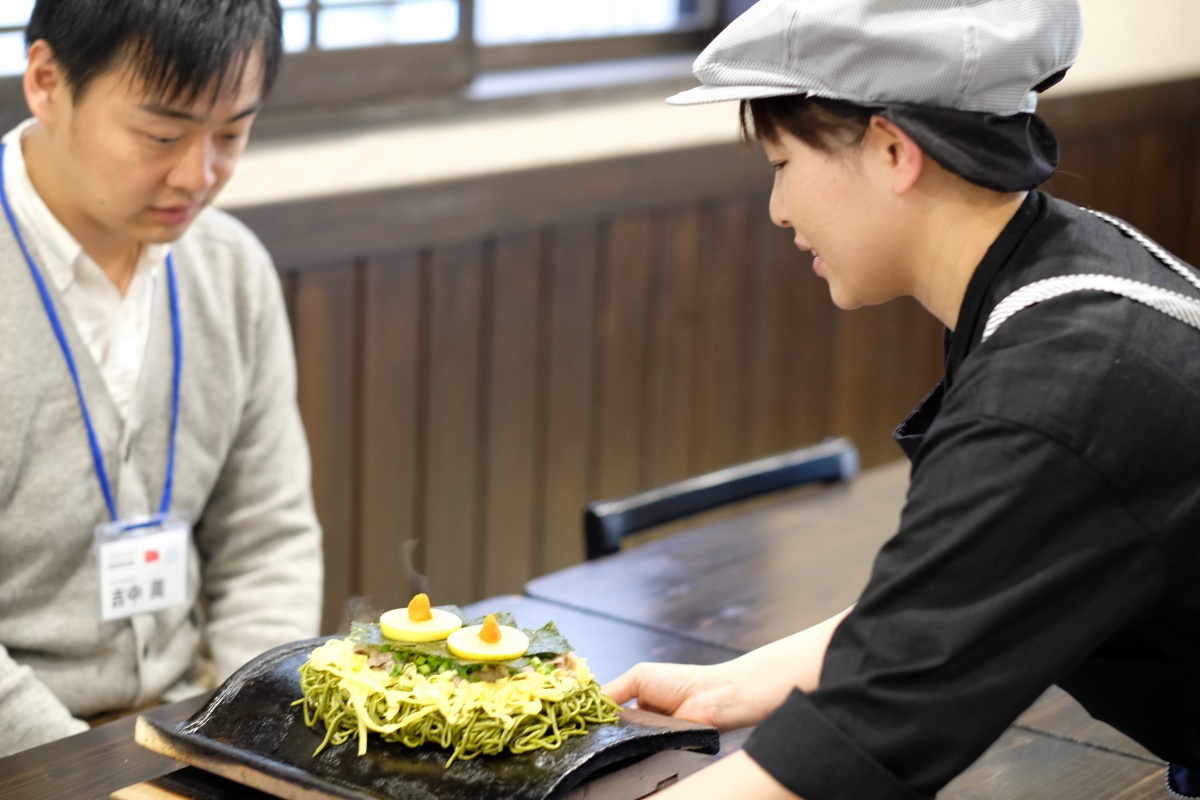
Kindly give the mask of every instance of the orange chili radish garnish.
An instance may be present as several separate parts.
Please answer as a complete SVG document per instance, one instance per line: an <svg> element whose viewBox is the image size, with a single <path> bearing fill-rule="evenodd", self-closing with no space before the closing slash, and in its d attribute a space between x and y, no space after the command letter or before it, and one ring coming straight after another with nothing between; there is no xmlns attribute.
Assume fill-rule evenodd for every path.
<svg viewBox="0 0 1200 800"><path fill-rule="evenodd" d="M381 615L379 623L381 632L385 638L403 642L425 642L445 639L452 632L461 629L462 623L461 617L443 609L432 609L427 595L422 593L415 596L407 607L389 610Z"/></svg>
<svg viewBox="0 0 1200 800"><path fill-rule="evenodd" d="M432 620L432 615L430 602L426 593L418 593L413 597L408 606L408 615L411 620L418 622Z"/></svg>
<svg viewBox="0 0 1200 800"><path fill-rule="evenodd" d="M499 642L501 638L501 631L494 614L490 614L486 617L479 634L479 638L483 641L491 644L495 644Z"/></svg>
<svg viewBox="0 0 1200 800"><path fill-rule="evenodd" d="M471 661L505 661L520 657L528 651L529 640L526 634L514 627L498 624L495 615L488 615L483 623L464 627L450 634L447 638L447 648L452 655Z"/></svg>

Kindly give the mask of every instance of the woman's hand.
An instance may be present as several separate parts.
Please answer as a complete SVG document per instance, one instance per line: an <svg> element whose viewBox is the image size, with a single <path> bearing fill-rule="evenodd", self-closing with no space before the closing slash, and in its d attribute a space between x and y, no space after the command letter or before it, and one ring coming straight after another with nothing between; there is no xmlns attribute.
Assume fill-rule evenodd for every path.
<svg viewBox="0 0 1200 800"><path fill-rule="evenodd" d="M639 663L624 674L603 687L605 692L620 704L636 698L639 708L715 727L724 731L757 724L774 708L758 708L746 692L744 679L733 666L734 662L709 666L656 663Z"/></svg>
<svg viewBox="0 0 1200 800"><path fill-rule="evenodd" d="M818 684L824 655L834 630L851 608L805 630L759 648L731 661L709 666L641 662L602 688L621 705L635 698L639 708L716 727L722 732L757 724L782 703L793 690L812 691Z"/></svg>

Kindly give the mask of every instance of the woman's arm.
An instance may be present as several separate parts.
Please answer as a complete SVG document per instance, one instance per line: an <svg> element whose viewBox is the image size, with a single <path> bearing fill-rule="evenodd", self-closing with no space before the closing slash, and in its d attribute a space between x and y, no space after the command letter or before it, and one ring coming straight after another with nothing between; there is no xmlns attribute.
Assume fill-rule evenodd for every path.
<svg viewBox="0 0 1200 800"><path fill-rule="evenodd" d="M790 792L770 775L744 751L738 751L727 756L680 782L662 791L654 793L655 800L724 800L731 798L743 798L747 800L797 800L798 796Z"/></svg>
<svg viewBox="0 0 1200 800"><path fill-rule="evenodd" d="M815 689L819 681L823 659L834 630L849 611L848 609L831 618L802 631L759 648L731 661L709 666L650 663L641 663L605 686L604 690L620 704L635 699L641 708L714 726L723 731L755 725L781 704L790 692L797 687L806 692Z"/></svg>

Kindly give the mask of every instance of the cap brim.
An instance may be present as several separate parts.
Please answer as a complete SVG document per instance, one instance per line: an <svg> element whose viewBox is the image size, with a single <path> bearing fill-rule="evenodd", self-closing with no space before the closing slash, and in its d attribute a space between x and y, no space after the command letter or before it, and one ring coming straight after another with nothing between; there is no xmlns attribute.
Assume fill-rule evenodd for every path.
<svg viewBox="0 0 1200 800"><path fill-rule="evenodd" d="M756 99L769 97L805 94L810 90L796 87L783 87L776 85L757 85L717 86L703 85L679 93L667 98L665 102L675 105L691 105Z"/></svg>

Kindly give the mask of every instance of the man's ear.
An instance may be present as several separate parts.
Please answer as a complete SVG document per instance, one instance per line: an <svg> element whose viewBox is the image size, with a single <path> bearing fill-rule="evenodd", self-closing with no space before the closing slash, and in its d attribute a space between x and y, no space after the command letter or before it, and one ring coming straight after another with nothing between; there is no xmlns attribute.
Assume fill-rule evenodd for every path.
<svg viewBox="0 0 1200 800"><path fill-rule="evenodd" d="M61 66L55 57L51 47L46 40L37 40L30 45L26 70L24 76L23 85L26 101L33 116L44 124L53 123L57 116L57 110L61 102L71 102L71 93Z"/></svg>
<svg viewBox="0 0 1200 800"><path fill-rule="evenodd" d="M878 157L873 162L884 170L884 175L892 191L898 195L906 193L914 186L921 175L925 165L925 157L923 152L913 139L891 121L879 116L871 116L864 142L868 149Z"/></svg>

